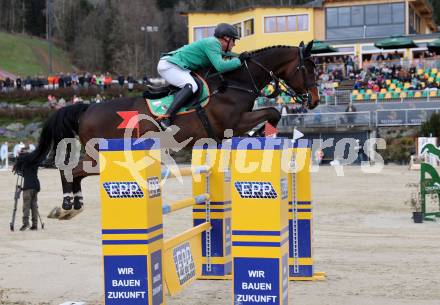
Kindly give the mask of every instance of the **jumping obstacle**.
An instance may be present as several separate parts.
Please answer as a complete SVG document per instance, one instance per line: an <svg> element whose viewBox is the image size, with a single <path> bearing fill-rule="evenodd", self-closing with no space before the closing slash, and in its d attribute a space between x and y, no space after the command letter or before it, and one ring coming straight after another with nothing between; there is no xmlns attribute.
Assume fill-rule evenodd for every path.
<svg viewBox="0 0 440 305"><path fill-rule="evenodd" d="M308 281L325 280L325 272L314 272L313 249L312 240L313 242L313 227L312 200L310 167L311 163L311 141L306 139L299 139L292 144L291 160L294 170L288 176L289 228L289 280Z"/></svg>
<svg viewBox="0 0 440 305"><path fill-rule="evenodd" d="M435 167L428 163L422 161L420 168L420 199L421 217L420 221L426 220L427 221L434 221L438 218L440 218L440 177ZM422 154L427 153L431 157L436 157L440 159L440 149L436 147L432 144L429 143L424 145L421 151ZM438 210L428 212L426 201L426 197L432 194L437 195L438 205Z"/></svg>
<svg viewBox="0 0 440 305"><path fill-rule="evenodd" d="M233 184L232 197L232 246L233 268L233 304L249 305L254 304L274 304L279 305L288 303L288 259L289 253L288 196L288 182L287 173L281 168L283 151L287 153L288 149L284 149L286 141L278 138L232 138L231 179ZM272 165L266 170L262 170L266 163Z"/></svg>
<svg viewBox="0 0 440 305"><path fill-rule="evenodd" d="M231 174L229 168L229 155L231 151L225 148L219 149L196 147L193 152L192 167L181 171L182 176L193 176L193 197L162 205L161 198L160 177L172 176L160 170L160 154L158 141L151 139L135 145L134 140L124 147L124 140L108 140L107 145L100 145L101 190L102 204L102 241L103 245L106 305L135 304L163 304L163 283L166 283L169 292L173 295L197 278L207 278L230 279L232 271L231 244ZM171 239L163 241L162 215L193 205L194 227ZM286 201L286 209L282 214L287 216L288 189L300 178L289 181L286 172L278 183L283 186L283 202ZM134 164L146 157L155 161L146 168L136 172L141 181L133 181ZM281 263L284 271L288 272L292 267L286 268L289 263L285 252L290 243L288 237L277 254L283 254ZM133 155L133 165L126 162L125 153L128 149ZM283 237L291 236L288 224L282 229ZM284 299L286 285L283 277L280 295ZM301 271L296 277L312 277ZM251 218L248 210L245 218L253 221L253 208ZM310 250L310 256L304 265L312 263ZM284 203L277 210L284 211ZM242 239L240 231L235 238ZM278 165L273 167L281 174ZM258 154L268 154L263 149ZM240 280L240 276L234 278L234 282ZM303 182L310 185L310 179ZM294 264L303 263L297 259ZM299 223L297 232L301 232ZM241 245L239 239L235 245ZM238 283L233 287L242 287ZM263 176L255 172L257 177ZM271 164L281 164L277 161ZM309 173L307 167L304 173ZM250 153L256 154L252 149Z"/></svg>
<svg viewBox="0 0 440 305"><path fill-rule="evenodd" d="M104 271L105 305L120 305L163 304L164 296L163 282L162 259L164 249L163 238L162 205L160 183L161 172L160 157L160 145L158 140L148 139L136 145L134 140L128 141L121 139L110 139L101 141L99 146L100 178L100 188L102 207L102 242ZM130 153L133 162L126 162L126 153ZM136 162L147 165L141 169L135 167ZM152 162L145 163L145 158Z"/></svg>
<svg viewBox="0 0 440 305"><path fill-rule="evenodd" d="M193 176L193 197L162 205L161 198L160 178L165 176L169 178L174 176L160 170L160 156L158 140L149 140L136 145L133 140L124 146L124 140L112 139L105 144L100 145L101 190L102 206L102 242L103 246L106 304L146 304L147 300L156 304L163 304L163 281L171 295L176 294L193 281L202 275L202 266L207 274L229 274L232 267L230 255L230 247L224 246L229 238L226 231L230 230L230 201L227 197L229 186L222 185L220 181L227 180L227 173L219 174L221 151L216 149L212 151L194 149L192 168L181 170L182 176ZM194 227L170 239L163 241L163 215L193 205ZM153 162L146 168L138 171L135 164L146 157ZM212 175L211 169L204 165L210 159L214 160L216 166L210 166L217 175ZM131 164L126 162L127 151L133 155ZM212 202L213 209L211 209L211 197L216 201ZM211 176L215 177L211 183ZM123 303L129 301L133 303Z"/></svg>

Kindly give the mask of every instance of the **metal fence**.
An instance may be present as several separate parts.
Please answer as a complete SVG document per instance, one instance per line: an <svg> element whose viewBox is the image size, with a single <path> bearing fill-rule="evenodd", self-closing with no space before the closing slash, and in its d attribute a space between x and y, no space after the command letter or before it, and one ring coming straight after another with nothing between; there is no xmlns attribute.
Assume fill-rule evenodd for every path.
<svg viewBox="0 0 440 305"><path fill-rule="evenodd" d="M421 108L419 109L383 109L372 111L346 112L309 113L297 114L288 114L282 117L278 127L282 129L294 127L303 128L326 128L330 127L335 128L366 127L404 126L415 126L420 125L427 120L434 113L440 112L440 108Z"/></svg>
<svg viewBox="0 0 440 305"><path fill-rule="evenodd" d="M375 110L375 122L376 126L415 126L420 125L428 119L434 113L438 113L440 110L440 108L424 108L422 109L401 109L379 110Z"/></svg>
<svg viewBox="0 0 440 305"><path fill-rule="evenodd" d="M298 127L309 128L332 127L345 127L360 126L371 127L372 125L371 112L367 111L363 112L343 112L321 113L290 114L282 117L278 127L291 127L293 126Z"/></svg>

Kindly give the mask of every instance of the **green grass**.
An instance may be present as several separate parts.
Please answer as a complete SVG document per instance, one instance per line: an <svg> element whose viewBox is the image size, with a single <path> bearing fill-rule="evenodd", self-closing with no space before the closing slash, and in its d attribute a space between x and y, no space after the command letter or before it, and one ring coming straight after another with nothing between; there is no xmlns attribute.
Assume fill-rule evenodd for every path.
<svg viewBox="0 0 440 305"><path fill-rule="evenodd" d="M46 41L42 39L24 35L14 35L2 32L0 32L0 69L22 77L38 75L48 75L48 57L49 59L48 45ZM60 49L53 46L53 72L70 72L74 69L70 61L67 53Z"/></svg>

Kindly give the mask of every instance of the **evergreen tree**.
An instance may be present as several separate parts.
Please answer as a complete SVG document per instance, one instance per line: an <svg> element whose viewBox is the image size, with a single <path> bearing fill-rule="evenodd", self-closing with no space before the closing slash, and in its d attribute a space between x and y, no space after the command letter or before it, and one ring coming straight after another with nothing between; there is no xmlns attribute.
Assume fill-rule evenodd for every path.
<svg viewBox="0 0 440 305"><path fill-rule="evenodd" d="M26 32L32 35L37 36L44 37L46 34L46 0L26 0L25 24L25 28Z"/></svg>

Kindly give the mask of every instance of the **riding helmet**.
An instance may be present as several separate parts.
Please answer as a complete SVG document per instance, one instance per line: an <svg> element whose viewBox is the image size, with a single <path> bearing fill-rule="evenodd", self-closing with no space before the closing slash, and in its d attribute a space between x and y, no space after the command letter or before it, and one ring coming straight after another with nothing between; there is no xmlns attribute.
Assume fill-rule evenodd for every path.
<svg viewBox="0 0 440 305"><path fill-rule="evenodd" d="M239 33L238 32L236 28L232 25L225 23L219 23L215 29L214 36L218 38L225 37L223 36L229 37L235 39L240 39Z"/></svg>

